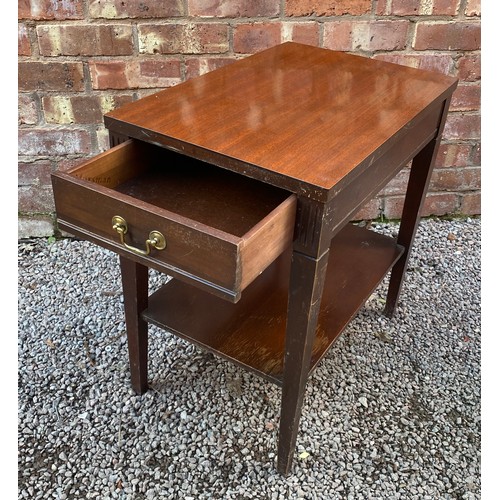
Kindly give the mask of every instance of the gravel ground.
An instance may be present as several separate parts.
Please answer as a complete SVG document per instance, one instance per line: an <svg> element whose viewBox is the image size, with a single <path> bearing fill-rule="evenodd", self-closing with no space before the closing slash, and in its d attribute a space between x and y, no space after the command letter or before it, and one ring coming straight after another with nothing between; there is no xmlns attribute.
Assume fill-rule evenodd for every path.
<svg viewBox="0 0 500 500"><path fill-rule="evenodd" d="M158 329L150 326L150 391L142 397L133 394L129 384L128 360L118 259L115 255L89 243L67 239L51 243L44 240L19 242L19 457L18 498L99 499L370 499L480 499L480 219L454 220L422 220L397 314L392 321L380 315L387 279L378 289L319 366L308 383L292 473L285 479L274 470L281 389ZM374 229L393 234L398 226L378 224ZM152 290L166 277L151 272Z"/></svg>

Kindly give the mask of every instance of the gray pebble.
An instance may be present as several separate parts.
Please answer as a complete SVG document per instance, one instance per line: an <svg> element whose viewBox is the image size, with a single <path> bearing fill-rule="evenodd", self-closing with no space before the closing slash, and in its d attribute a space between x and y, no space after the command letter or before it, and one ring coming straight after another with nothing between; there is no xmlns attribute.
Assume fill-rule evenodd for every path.
<svg viewBox="0 0 500 500"><path fill-rule="evenodd" d="M150 391L139 397L130 388L126 334L117 255L89 243L67 239L48 244L45 239L19 243L19 349L18 436L19 462L18 492L20 498L198 499L267 498L279 499L410 498L481 498L480 235L480 219L443 221L427 219L420 224L397 312L392 320L381 315L388 279L383 281L319 365L307 385L293 466L287 479L277 474L275 466L282 390L155 327L149 326ZM397 224L372 224L372 229L390 236L397 231ZM151 292L170 278L150 270Z"/></svg>

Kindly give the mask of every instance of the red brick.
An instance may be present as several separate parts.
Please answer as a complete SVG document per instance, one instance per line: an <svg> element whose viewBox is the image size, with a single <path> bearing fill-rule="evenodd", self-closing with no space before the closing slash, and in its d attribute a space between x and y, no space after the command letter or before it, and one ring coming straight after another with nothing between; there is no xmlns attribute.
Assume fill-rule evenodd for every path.
<svg viewBox="0 0 500 500"><path fill-rule="evenodd" d="M459 202L458 195L451 193L429 193L426 197L422 211L420 216L425 216L434 215L438 216L443 215L457 213ZM405 196L393 196L385 199L384 204L384 216L388 219L401 219L404 201Z"/></svg>
<svg viewBox="0 0 500 500"><path fill-rule="evenodd" d="M318 46L319 42L319 24L315 22L286 22L282 24L282 41L292 41L309 45Z"/></svg>
<svg viewBox="0 0 500 500"><path fill-rule="evenodd" d="M324 47L334 50L348 51L352 49L352 40L355 23L351 21L347 21L326 22L324 25Z"/></svg>
<svg viewBox="0 0 500 500"><path fill-rule="evenodd" d="M420 50L434 49L441 50L475 50L480 48L480 43L481 39L480 32L481 30L479 22L421 22L417 23L414 43L413 48Z"/></svg>
<svg viewBox="0 0 500 500"><path fill-rule="evenodd" d="M424 2L420 0L377 0L376 13L380 15L418 16L429 15L457 15L460 4L460 0L432 0Z"/></svg>
<svg viewBox="0 0 500 500"><path fill-rule="evenodd" d="M20 91L84 91L83 66L81 62L54 62L46 63L34 61L28 62L20 62L18 66L18 83Z"/></svg>
<svg viewBox="0 0 500 500"><path fill-rule="evenodd" d="M384 0L380 0L377 4L377 13L383 15L413 16L418 16L418 13L420 5L420 0L394 0L390 1Z"/></svg>
<svg viewBox="0 0 500 500"><path fill-rule="evenodd" d="M99 126L96 131L97 145L97 153L103 152L109 149L110 145L109 140L109 133L107 129L102 126Z"/></svg>
<svg viewBox="0 0 500 500"><path fill-rule="evenodd" d="M31 47L28 30L27 26L24 24L18 24L18 56L31 56Z"/></svg>
<svg viewBox="0 0 500 500"><path fill-rule="evenodd" d="M403 49L406 45L407 34L410 23L406 20L396 21L352 21L347 19L339 21L325 22L324 35L324 47L336 50L344 50L348 51L365 50L369 51L380 50L398 50Z"/></svg>
<svg viewBox="0 0 500 500"><path fill-rule="evenodd" d="M468 144L444 144L442 143L439 148L435 163L436 168L462 167L470 165L469 159L471 152L472 146Z"/></svg>
<svg viewBox="0 0 500 500"><path fill-rule="evenodd" d="M170 86L180 82L181 75L180 72L180 60L175 60L148 59L146 60L142 60L138 63L137 80L137 87L147 87L151 88L155 85L161 84L161 86ZM134 84L134 77L129 80ZM131 68L133 72L134 64L133 64Z"/></svg>
<svg viewBox="0 0 500 500"><path fill-rule="evenodd" d="M330 0L286 0L285 5L285 14L288 16L308 16L312 15L323 16L329 16L349 14L352 15L362 15L370 12L371 8L371 0L338 0L334 2Z"/></svg>
<svg viewBox="0 0 500 500"><path fill-rule="evenodd" d="M91 140L90 135L86 130L70 129L39 129L21 129L18 133L18 149L20 155L29 156L61 156L73 154L87 154L91 152Z"/></svg>
<svg viewBox="0 0 500 500"><path fill-rule="evenodd" d="M252 23L250 24L240 24L235 27L234 32L234 40L233 38L234 50L237 53L254 53L271 47L277 45L281 42L281 23Z"/></svg>
<svg viewBox="0 0 500 500"><path fill-rule="evenodd" d="M22 186L18 188L18 210L22 213L52 213L55 209L52 191L51 187L47 186L42 186L32 185L30 186Z"/></svg>
<svg viewBox="0 0 500 500"><path fill-rule="evenodd" d="M423 53L425 54L390 53L385 54L376 54L373 59L378 59L393 63L412 67L425 70L439 72L445 74L450 74L453 62L452 55L448 53L430 54Z"/></svg>
<svg viewBox="0 0 500 500"><path fill-rule="evenodd" d="M48 20L82 19L83 19L83 0L56 1L52 0L18 0L18 19Z"/></svg>
<svg viewBox="0 0 500 500"><path fill-rule="evenodd" d="M432 191L467 191L480 189L481 181L481 175L480 168L475 167L473 168L457 168L435 169L433 173L429 189Z"/></svg>
<svg viewBox="0 0 500 500"><path fill-rule="evenodd" d="M423 217L432 215L439 216L457 213L459 205L459 197L453 193L429 193L426 198L421 214Z"/></svg>
<svg viewBox="0 0 500 500"><path fill-rule="evenodd" d="M43 25L37 26L37 33L40 52L41 56L54 56L65 55L72 56L81 55L85 56L108 55L129 55L133 54L132 26L121 24L113 25Z"/></svg>
<svg viewBox="0 0 500 500"><path fill-rule="evenodd" d="M37 104L33 96L24 94L19 94L18 99L18 116L19 124L24 124L33 125L38 122L38 115Z"/></svg>
<svg viewBox="0 0 500 500"><path fill-rule="evenodd" d="M25 186L34 185L43 186L47 186L51 185L51 180L50 176L52 169L51 162L47 160L42 160L26 163L19 163L18 168L18 186Z"/></svg>
<svg viewBox="0 0 500 500"><path fill-rule="evenodd" d="M225 24L211 23L197 23L195 24L176 24L160 25L154 24L141 25L138 27L139 45L139 49L141 53L184 54L223 53L229 50L228 31L228 26Z"/></svg>
<svg viewBox="0 0 500 500"><path fill-rule="evenodd" d="M466 16L481 16L481 0L467 0L465 11Z"/></svg>
<svg viewBox="0 0 500 500"><path fill-rule="evenodd" d="M388 15L389 5L388 0L377 0L375 13L378 15Z"/></svg>
<svg viewBox="0 0 500 500"><path fill-rule="evenodd" d="M481 193L477 192L478 193L466 193L461 196L461 200L460 211L462 214L471 215L477 215L481 214Z"/></svg>
<svg viewBox="0 0 500 500"><path fill-rule="evenodd" d="M392 196L396 195L405 194L408 182L409 176L409 169L404 168L384 187L380 193L380 195L385 196Z"/></svg>
<svg viewBox="0 0 500 500"><path fill-rule="evenodd" d="M68 123L91 123L96 124L101 123L103 114L110 111L115 108L133 100L133 96L129 95L119 96L73 96L69 97L55 96L42 97L42 105L45 117L47 123L67 124Z"/></svg>
<svg viewBox="0 0 500 500"><path fill-rule="evenodd" d="M474 145L470 160L470 164L476 166L482 165L481 164L481 145L482 144L478 143Z"/></svg>
<svg viewBox="0 0 500 500"><path fill-rule="evenodd" d="M460 0L433 0L432 12L429 13L429 15L448 15L452 16L457 14L460 6Z"/></svg>
<svg viewBox="0 0 500 500"><path fill-rule="evenodd" d="M88 8L90 17L97 18L117 19L118 18L164 18L175 17L184 15L183 2L170 0L166 1L125 0L89 0L89 4Z"/></svg>
<svg viewBox="0 0 500 500"><path fill-rule="evenodd" d="M89 68L91 75L93 89L120 89L168 87L180 83L181 79L180 64L179 60L156 59L151 59L126 61L89 61Z"/></svg>
<svg viewBox="0 0 500 500"><path fill-rule="evenodd" d="M465 55L459 58L457 63L458 79L465 81L476 81L481 79L481 56L478 54L471 55Z"/></svg>
<svg viewBox="0 0 500 500"><path fill-rule="evenodd" d="M443 138L449 140L455 140L480 139L481 120L479 114L450 113L447 118L446 124L443 133Z"/></svg>
<svg viewBox="0 0 500 500"><path fill-rule="evenodd" d="M392 196L384 199L383 208L383 216L387 219L397 219L401 218L405 196Z"/></svg>
<svg viewBox="0 0 500 500"><path fill-rule="evenodd" d="M212 57L210 58L203 57L199 58L191 58L186 60L186 80L206 73L222 67L235 61L235 59L226 57L222 58L216 58Z"/></svg>
<svg viewBox="0 0 500 500"><path fill-rule="evenodd" d="M450 107L450 111L472 111L479 110L481 101L481 90L479 85L459 85L453 95Z"/></svg>
<svg viewBox="0 0 500 500"><path fill-rule="evenodd" d="M381 213L382 202L380 198L374 198L368 202L354 215L352 219L353 221L370 220L376 219L380 217Z"/></svg>
<svg viewBox="0 0 500 500"><path fill-rule="evenodd" d="M272 0L213 0L209 1L205 0L188 0L188 12L190 16L205 17L217 17L221 18L229 17L233 18L244 17L271 17L279 15L279 2Z"/></svg>

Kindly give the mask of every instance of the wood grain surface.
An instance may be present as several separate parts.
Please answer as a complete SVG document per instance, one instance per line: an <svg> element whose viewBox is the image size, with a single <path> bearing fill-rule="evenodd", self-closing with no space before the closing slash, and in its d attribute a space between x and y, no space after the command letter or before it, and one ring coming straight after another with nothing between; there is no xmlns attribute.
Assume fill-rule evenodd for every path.
<svg viewBox="0 0 500 500"><path fill-rule="evenodd" d="M174 279L150 297L149 308L142 314L147 320L168 330L236 363L277 384L282 384L288 297L290 253L285 253L245 290L240 301L234 305ZM332 242L325 285L309 369L313 370L386 273L398 259L403 250L394 240L363 228L347 225Z"/></svg>
<svg viewBox="0 0 500 500"><path fill-rule="evenodd" d="M431 105L443 101L456 85L456 79L441 74L424 71L354 55L288 42L124 106L106 115L105 124L112 132L151 142L156 142L219 165L319 199L360 165L369 164L383 148L398 140L398 136L414 121L419 121Z"/></svg>
<svg viewBox="0 0 500 500"><path fill-rule="evenodd" d="M184 279L203 288L212 285L215 291L232 301L237 301L242 290L287 248L292 244L296 209L296 196L288 192L263 183L144 142L129 140L104 153L65 172L57 172L52 177L58 220L61 228L85 237L97 238L100 245L116 251L117 247L131 257L138 256L120 243L119 235L113 228L112 217L118 215L126 220L128 228L124 241L142 251L150 230L162 232L166 239L166 248L152 251L150 255L140 257L139 262Z"/></svg>

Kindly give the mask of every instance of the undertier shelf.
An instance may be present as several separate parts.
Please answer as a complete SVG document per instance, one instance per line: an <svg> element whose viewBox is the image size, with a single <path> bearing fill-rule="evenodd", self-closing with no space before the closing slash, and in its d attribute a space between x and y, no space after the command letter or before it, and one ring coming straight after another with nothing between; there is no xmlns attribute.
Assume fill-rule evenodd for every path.
<svg viewBox="0 0 500 500"><path fill-rule="evenodd" d="M262 273L244 292L239 302L234 304L177 280L171 280L149 298L149 306L143 313L144 319L233 362L281 386L282 382L290 261L290 252L286 252ZM310 369L311 373L333 343L404 251L394 239L364 228L349 224L336 235L332 242L315 340L313 346Z"/></svg>

